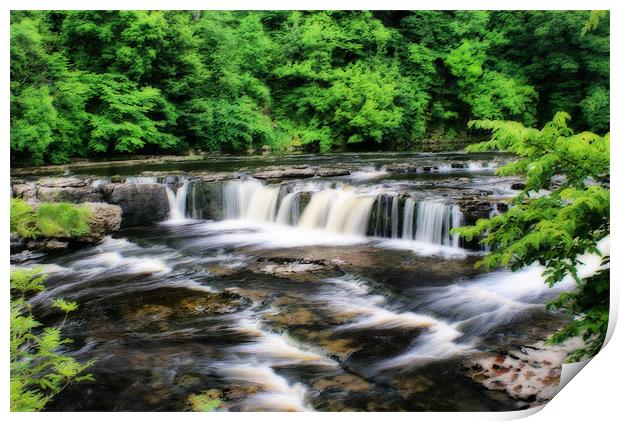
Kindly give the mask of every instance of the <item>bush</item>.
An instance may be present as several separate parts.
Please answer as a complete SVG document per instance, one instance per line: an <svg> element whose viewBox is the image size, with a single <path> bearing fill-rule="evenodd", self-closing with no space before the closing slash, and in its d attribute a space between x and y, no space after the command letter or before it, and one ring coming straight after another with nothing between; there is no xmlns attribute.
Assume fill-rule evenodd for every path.
<svg viewBox="0 0 620 422"><path fill-rule="evenodd" d="M89 219L91 213L89 209L83 206L77 206L66 203L46 203L40 204L35 211L32 206L22 199L11 198L11 206L10 227L11 233L16 233L27 239L35 239L40 236L49 237L78 237L86 235L90 232Z"/></svg>
<svg viewBox="0 0 620 422"><path fill-rule="evenodd" d="M11 198L10 205L10 233L16 233L25 238L36 238L38 233L34 210L27 202L21 199Z"/></svg>
<svg viewBox="0 0 620 422"><path fill-rule="evenodd" d="M88 221L90 214L90 210L83 206L76 206L66 203L46 203L40 205L36 211L36 218L37 226L43 236L50 237L78 237L88 234L90 230Z"/></svg>
<svg viewBox="0 0 620 422"><path fill-rule="evenodd" d="M81 364L73 358L61 354L58 350L61 346L71 341L61 337L61 330L69 312L77 309L77 304L59 299L53 301L52 306L59 309L65 313L65 318L59 327L43 327L41 323L35 320L27 296L43 290L45 277L40 268L32 269L15 269L11 271L10 326L10 411L41 411L49 401L71 383L93 379L90 374L84 372L92 363Z"/></svg>

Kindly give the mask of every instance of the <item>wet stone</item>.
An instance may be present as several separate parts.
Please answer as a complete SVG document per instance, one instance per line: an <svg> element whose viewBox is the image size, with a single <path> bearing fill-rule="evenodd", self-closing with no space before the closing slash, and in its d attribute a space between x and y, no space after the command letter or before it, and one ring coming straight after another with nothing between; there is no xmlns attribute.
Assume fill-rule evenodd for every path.
<svg viewBox="0 0 620 422"><path fill-rule="evenodd" d="M189 321L196 317L206 317L237 312L249 306L251 301L235 293L230 292L216 293L201 292L180 288L176 289L170 288L161 288L141 294L128 300L122 307L125 322L133 329L151 330L163 332L171 329L172 325Z"/></svg>

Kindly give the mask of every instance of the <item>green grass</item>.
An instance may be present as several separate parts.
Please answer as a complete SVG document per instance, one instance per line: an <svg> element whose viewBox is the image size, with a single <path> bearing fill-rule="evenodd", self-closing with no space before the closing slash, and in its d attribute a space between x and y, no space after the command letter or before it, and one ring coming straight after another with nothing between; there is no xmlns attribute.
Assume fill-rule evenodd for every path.
<svg viewBox="0 0 620 422"><path fill-rule="evenodd" d="M91 213L89 209L83 206L78 206L67 203L42 203L35 209L25 201L21 199L11 198L11 206L10 227L11 233L16 233L25 238L30 239L35 239L40 236L47 237L78 237L86 235L90 232L89 219Z"/></svg>

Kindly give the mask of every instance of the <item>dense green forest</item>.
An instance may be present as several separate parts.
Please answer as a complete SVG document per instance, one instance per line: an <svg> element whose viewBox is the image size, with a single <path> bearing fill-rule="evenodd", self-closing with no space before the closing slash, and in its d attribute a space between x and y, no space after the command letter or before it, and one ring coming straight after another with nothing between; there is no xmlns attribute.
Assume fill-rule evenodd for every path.
<svg viewBox="0 0 620 422"><path fill-rule="evenodd" d="M415 150L421 140L448 141L468 137L467 121L474 119L518 120L529 126L539 126L561 110L570 113L574 129L604 133L609 130L609 16L604 14L585 37L582 32L591 14L586 11L397 11L393 12L329 11L208 12L172 11L18 11L11 14L11 151L13 162L62 163L74 157L97 157L136 153L184 153L191 150L240 153L266 145L279 152L295 148L310 151L377 150Z"/></svg>

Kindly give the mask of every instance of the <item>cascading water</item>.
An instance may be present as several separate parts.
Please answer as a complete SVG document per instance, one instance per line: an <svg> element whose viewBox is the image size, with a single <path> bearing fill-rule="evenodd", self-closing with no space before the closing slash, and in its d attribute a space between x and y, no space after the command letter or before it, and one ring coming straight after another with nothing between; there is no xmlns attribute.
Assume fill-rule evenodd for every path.
<svg viewBox="0 0 620 422"><path fill-rule="evenodd" d="M392 200L391 227L392 231L391 229L392 238L397 238L398 236L399 209L399 198L395 195Z"/></svg>
<svg viewBox="0 0 620 422"><path fill-rule="evenodd" d="M422 201L417 204L415 226L416 224L415 237L415 241L458 247L458 235L450 235L451 228L458 227L462 224L462 214L458 206L454 205L448 205L440 202L430 201Z"/></svg>
<svg viewBox="0 0 620 422"><path fill-rule="evenodd" d="M278 212L276 219L276 223L287 225L296 225L299 221L299 196L298 192L292 192L286 194L282 200Z"/></svg>
<svg viewBox="0 0 620 422"><path fill-rule="evenodd" d="M181 186L177 189L176 193L172 190L168 184L166 184L166 192L170 210L169 221L176 221L186 219L187 199L189 181L185 180Z"/></svg>
<svg viewBox="0 0 620 422"><path fill-rule="evenodd" d="M245 180L243 181L235 181L229 182L224 185L224 201L223 206L225 219L237 219L244 218L247 216L251 199L255 192L261 188L263 184L254 180Z"/></svg>
<svg viewBox="0 0 620 422"><path fill-rule="evenodd" d="M242 219L263 223L274 223L299 227L310 230L322 229L330 232L351 235L363 236L368 233L374 236L416 241L455 247L459 247L459 236L450 234L451 228L462 226L463 216L458 206L431 199L417 200L408 196L403 202L397 194L383 194L376 190L361 190L348 186L311 182L277 185L266 185L254 179L227 181L224 186L224 219ZM301 199L304 194L311 199L304 205Z"/></svg>
<svg viewBox="0 0 620 422"><path fill-rule="evenodd" d="M253 194L249 202L248 208L246 211L245 216L247 219L259 222L270 222L275 220L276 214L276 208L279 191L279 187L261 186Z"/></svg>
<svg viewBox="0 0 620 422"><path fill-rule="evenodd" d="M405 201L403 216L403 227L402 238L406 240L413 240L414 230L414 222L415 200L412 198L407 198Z"/></svg>

